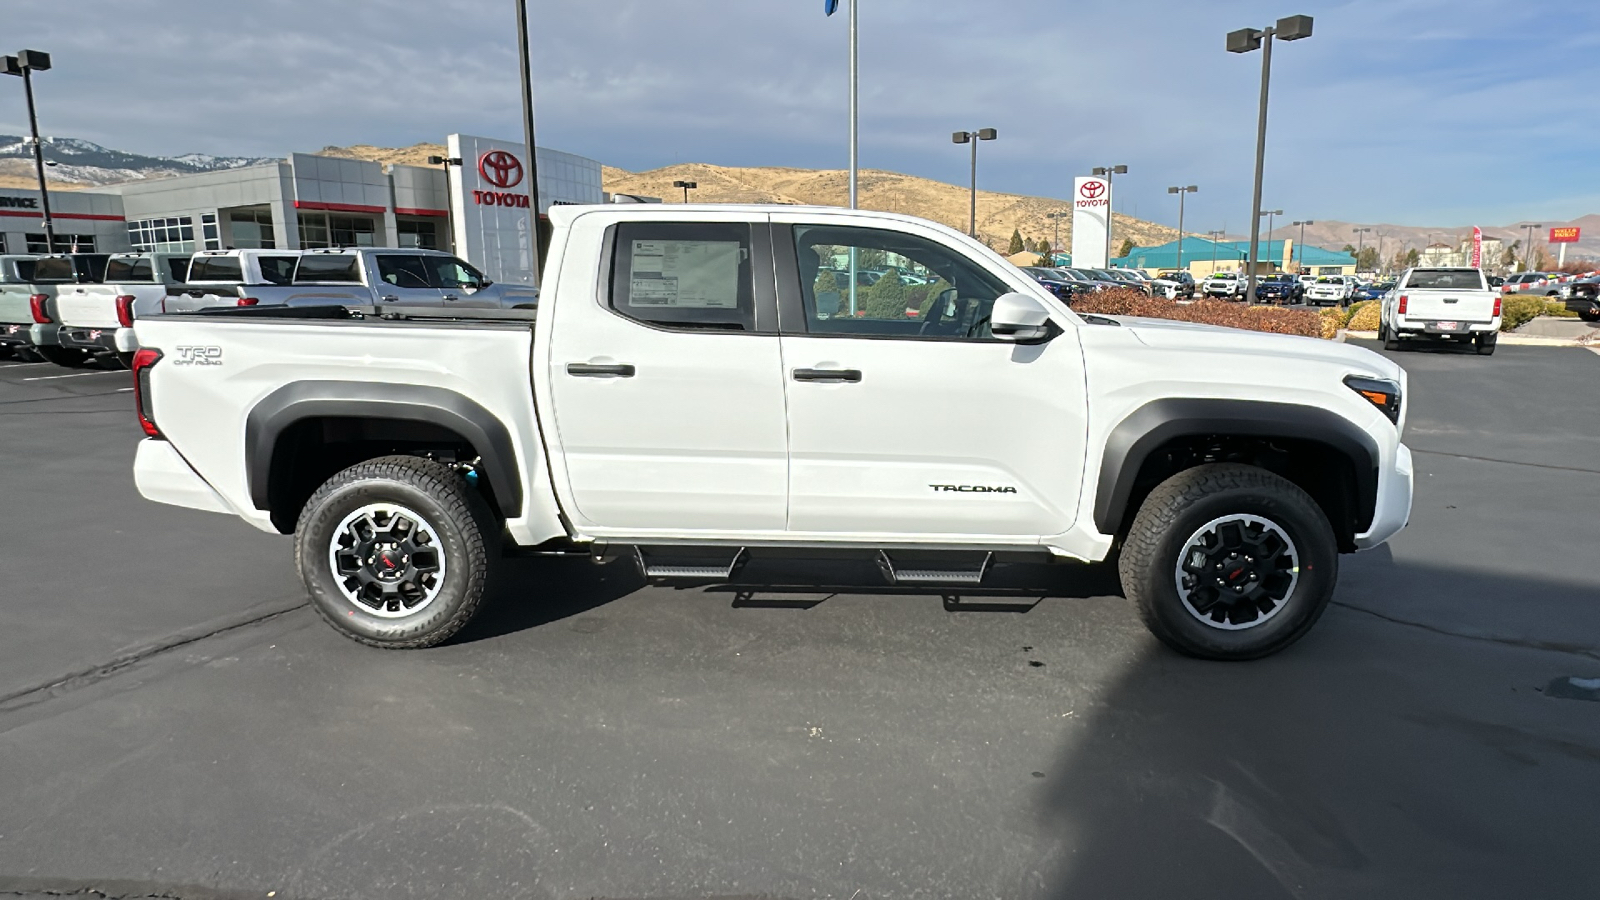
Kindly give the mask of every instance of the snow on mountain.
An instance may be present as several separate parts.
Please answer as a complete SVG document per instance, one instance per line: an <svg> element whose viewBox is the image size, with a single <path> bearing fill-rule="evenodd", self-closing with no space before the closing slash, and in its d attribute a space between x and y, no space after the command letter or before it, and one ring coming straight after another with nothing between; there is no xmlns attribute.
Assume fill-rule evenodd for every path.
<svg viewBox="0 0 1600 900"><path fill-rule="evenodd" d="M278 158L224 157L201 153L191 153L174 156L149 156L110 149L86 140L46 136L42 140L46 163L56 163L47 170L51 180L83 184L101 185L164 176L231 169L277 161ZM17 135L0 135L0 163L16 160L32 162L32 148L29 140ZM10 170L15 164L2 166Z"/></svg>

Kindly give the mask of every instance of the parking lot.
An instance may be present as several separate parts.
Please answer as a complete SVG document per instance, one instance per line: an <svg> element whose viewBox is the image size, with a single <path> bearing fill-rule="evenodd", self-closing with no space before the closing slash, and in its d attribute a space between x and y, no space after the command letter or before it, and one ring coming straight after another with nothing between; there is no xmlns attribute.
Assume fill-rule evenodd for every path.
<svg viewBox="0 0 1600 900"><path fill-rule="evenodd" d="M137 439L128 375L0 361L0 530L8 563L0 598L0 891L32 896L95 889L108 896L331 898L1045 897L1144 898L1554 897L1591 895L1600 877L1600 629L1600 355L1585 349L1504 346L1490 359L1447 349L1397 354L1412 375L1409 428L1419 481L1411 526L1386 548L1346 558L1334 604L1308 638L1276 657L1237 665L1179 658L1146 634L1108 566L1007 569L978 597L883 589L870 566L747 571L786 587L646 587L626 563L520 560L507 565L490 614L444 648L406 653L371 651L339 637L307 608L288 539L256 532L235 518L159 506L138 497L129 468Z"/></svg>

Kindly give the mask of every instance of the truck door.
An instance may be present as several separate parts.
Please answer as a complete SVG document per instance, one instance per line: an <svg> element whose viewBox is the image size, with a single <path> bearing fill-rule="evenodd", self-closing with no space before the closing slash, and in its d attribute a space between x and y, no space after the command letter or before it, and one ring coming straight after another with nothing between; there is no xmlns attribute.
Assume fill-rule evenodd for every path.
<svg viewBox="0 0 1600 900"><path fill-rule="evenodd" d="M379 253L373 255L378 280L373 283L373 293L383 302L410 306L441 307L443 303L440 289L433 284L429 265L434 259L420 255ZM304 270L306 261L302 260L300 269Z"/></svg>
<svg viewBox="0 0 1600 900"><path fill-rule="evenodd" d="M552 469L559 490L564 479L567 511L587 534L639 536L653 531L702 533L767 531L780 536L785 526L787 471L784 395L768 225L745 214L685 213L673 221L624 221L603 229L575 220L567 243L570 248L604 244L601 261L565 259L544 312L550 315L547 363L554 422Z"/></svg>
<svg viewBox="0 0 1600 900"><path fill-rule="evenodd" d="M1044 345L1021 346L993 339L988 329L988 313L999 294L1022 289L938 232L794 223L787 227L780 212L774 218L790 449L789 532L853 537L945 535L1035 537L1063 533L1073 524L1082 481L1086 438L1086 393L1081 350L1075 327ZM859 268L886 268L888 273L851 304L839 273L847 269L852 249Z"/></svg>

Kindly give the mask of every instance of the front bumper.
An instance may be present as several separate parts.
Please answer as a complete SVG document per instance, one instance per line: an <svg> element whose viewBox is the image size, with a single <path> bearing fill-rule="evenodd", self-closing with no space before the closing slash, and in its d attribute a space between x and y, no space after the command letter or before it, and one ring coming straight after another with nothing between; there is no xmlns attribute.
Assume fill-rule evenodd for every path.
<svg viewBox="0 0 1600 900"><path fill-rule="evenodd" d="M1371 549L1384 543L1408 525L1414 494L1414 471L1411 451L1404 443L1397 443L1392 465L1380 475L1373 520L1366 533L1356 535L1354 542L1358 550Z"/></svg>

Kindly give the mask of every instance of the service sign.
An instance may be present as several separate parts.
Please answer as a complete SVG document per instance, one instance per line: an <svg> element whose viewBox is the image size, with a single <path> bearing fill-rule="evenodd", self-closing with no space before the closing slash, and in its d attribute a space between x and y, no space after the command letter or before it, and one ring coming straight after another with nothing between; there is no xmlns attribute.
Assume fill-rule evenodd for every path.
<svg viewBox="0 0 1600 900"><path fill-rule="evenodd" d="M448 155L462 159L462 166L449 168L449 189L455 245L466 260L481 269L492 282L533 285L533 227L527 181L526 151L524 145L482 137L454 134L447 137Z"/></svg>
<svg viewBox="0 0 1600 900"><path fill-rule="evenodd" d="M1104 268L1108 266L1107 249L1112 197L1111 183L1107 178L1091 177L1075 177L1072 197L1073 207L1072 247L1071 254L1074 265L1089 268Z"/></svg>
<svg viewBox="0 0 1600 900"><path fill-rule="evenodd" d="M1554 227L1549 230L1549 242L1554 244L1577 243L1580 239L1581 227L1570 226L1566 227Z"/></svg>

